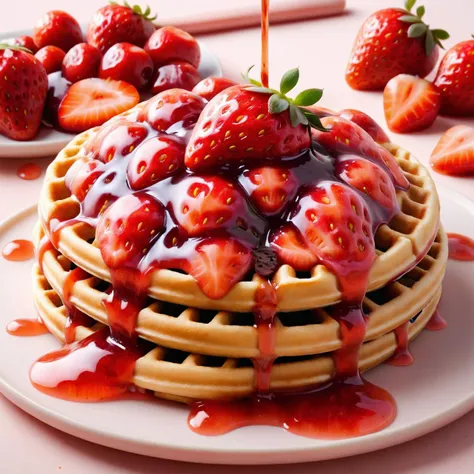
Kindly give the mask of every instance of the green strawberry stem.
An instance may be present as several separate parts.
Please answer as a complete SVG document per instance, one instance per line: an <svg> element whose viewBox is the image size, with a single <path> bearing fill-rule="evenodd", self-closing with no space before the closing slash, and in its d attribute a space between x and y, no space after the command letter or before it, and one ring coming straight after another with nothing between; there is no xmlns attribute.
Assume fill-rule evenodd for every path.
<svg viewBox="0 0 474 474"><path fill-rule="evenodd" d="M417 6L416 13L412 13L412 10L416 3L416 0L405 0L405 7L407 14L400 16L398 19L403 22L412 24L411 25L408 30L408 37L413 38L424 38L426 56L429 56L433 51L437 45L443 49L444 47L440 40L445 40L450 37L449 33L441 29L431 29L422 19L426 11L424 6Z"/></svg>
<svg viewBox="0 0 474 474"><path fill-rule="evenodd" d="M26 53L33 54L33 52L27 48L19 45L12 45L5 43L0 43L0 50L11 49L9 50L28 52Z"/></svg>
<svg viewBox="0 0 474 474"><path fill-rule="evenodd" d="M151 8L147 5L145 10L142 9L141 6L137 5L131 5L125 0L123 2L123 6L124 6L131 9L134 13L142 17L146 20L153 21L157 18L157 17L156 13L154 16L150 16L151 12ZM115 1L111 0L108 2L113 5L121 5L121 4Z"/></svg>
<svg viewBox="0 0 474 474"><path fill-rule="evenodd" d="M290 120L293 127L300 125L306 126L323 131L328 131L322 124L318 116L305 107L313 105L319 101L323 94L323 90L314 88L303 90L293 99L285 95L289 92L297 85L299 78L299 68L290 69L282 77L280 83L280 90L264 87L261 82L251 78L249 74L251 70L254 66L251 66L246 73L242 75L244 79L249 85L245 86L245 90L270 95L268 102L268 111L272 114L277 114L289 110Z"/></svg>

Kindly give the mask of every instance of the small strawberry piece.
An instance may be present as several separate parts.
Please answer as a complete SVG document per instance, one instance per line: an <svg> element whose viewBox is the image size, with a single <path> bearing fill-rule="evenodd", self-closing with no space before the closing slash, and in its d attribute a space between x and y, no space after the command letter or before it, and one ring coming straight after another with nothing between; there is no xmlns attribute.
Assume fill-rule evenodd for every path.
<svg viewBox="0 0 474 474"><path fill-rule="evenodd" d="M65 54L63 50L55 46L46 46L37 51L35 56L43 65L45 69L47 74L53 73L61 70L62 64Z"/></svg>
<svg viewBox="0 0 474 474"><path fill-rule="evenodd" d="M138 147L129 164L127 170L127 175L129 184L132 189L137 190L143 189L174 174L178 171L184 169L184 158L185 146L182 141L172 136L158 136L145 141L142 145Z"/></svg>
<svg viewBox="0 0 474 474"><path fill-rule="evenodd" d="M176 60L189 63L196 68L199 66L201 54L199 45L195 39L188 33L178 28L171 26L165 26L155 31L148 40L144 48L148 53L152 59L156 67L158 67Z"/></svg>
<svg viewBox="0 0 474 474"><path fill-rule="evenodd" d="M0 45L0 133L14 140L31 140L36 134L40 126L43 109L46 99L48 84L46 71L39 61L31 54L17 46Z"/></svg>
<svg viewBox="0 0 474 474"><path fill-rule="evenodd" d="M206 296L212 299L219 299L224 297L232 288L237 283L242 279L251 267L252 257L250 250L234 239L226 239L212 238L202 241L196 248L196 252L194 256L190 261L185 263L185 271L195 278L200 288Z"/></svg>
<svg viewBox="0 0 474 474"><path fill-rule="evenodd" d="M368 196L387 210L392 214L398 207L395 188L391 179L386 171L380 166L364 158L348 156L338 160L335 169L336 176L349 185Z"/></svg>
<svg viewBox="0 0 474 474"><path fill-rule="evenodd" d="M378 11L369 17L362 26L357 36L346 71L346 80L352 88L360 90L382 90L390 79L403 73L425 77L430 73L436 64L439 54L440 40L449 38L449 34L439 29L431 29L422 20L425 10L422 6L418 7L415 14L410 12L416 1L406 0L406 9L391 8Z"/></svg>
<svg viewBox="0 0 474 474"><path fill-rule="evenodd" d="M123 158L135 150L139 144L145 140L148 134L148 130L146 126L141 123L136 122L132 122L125 118L119 117L103 126L91 140L89 140L85 146L85 151L87 155L106 164L116 158Z"/></svg>
<svg viewBox="0 0 474 474"><path fill-rule="evenodd" d="M209 101L219 93L224 90L237 84L236 82L226 78L222 77L207 77L201 81L194 87L192 91L196 94L200 96Z"/></svg>
<svg viewBox="0 0 474 474"><path fill-rule="evenodd" d="M69 50L63 61L62 68L63 76L69 81L73 83L89 78L97 77L102 56L99 50L93 46L87 43L79 43Z"/></svg>
<svg viewBox="0 0 474 474"><path fill-rule="evenodd" d="M21 46L28 49L30 51L34 54L38 51L38 49L32 37L28 36L20 36L16 38L11 38L5 39L0 41L0 43L5 44L7 44L13 46Z"/></svg>
<svg viewBox="0 0 474 474"><path fill-rule="evenodd" d="M368 133L377 143L381 144L390 142L389 138L385 132L378 124L373 118L361 111L353 109L347 109L340 111L337 115L356 124Z"/></svg>
<svg viewBox="0 0 474 474"><path fill-rule="evenodd" d="M372 229L372 221L367 207L363 200L356 192L346 185L332 182L322 182L304 194L300 198L298 207L291 220L301 234L310 251L338 277L345 300L359 302L365 293L369 272L376 255Z"/></svg>
<svg viewBox="0 0 474 474"><path fill-rule="evenodd" d="M470 175L474 174L474 128L464 125L458 125L451 128L442 135L431 156L430 163L434 170L441 173L455 176Z"/></svg>
<svg viewBox="0 0 474 474"><path fill-rule="evenodd" d="M65 177L65 184L74 196L81 202L84 200L90 188L104 172L104 164L94 160L90 160L85 158L81 158L74 163L68 171Z"/></svg>
<svg viewBox="0 0 474 474"><path fill-rule="evenodd" d="M135 86L138 90L142 90L146 88L152 78L154 70L154 66L152 61L148 54L141 48L129 43L122 42L114 45L107 50L100 64L99 77L105 79L123 80Z"/></svg>
<svg viewBox="0 0 474 474"><path fill-rule="evenodd" d="M35 28L33 37L38 50L49 45L55 46L66 52L75 45L83 41L82 31L77 21L70 15L64 11L54 10L47 13L40 19Z"/></svg>
<svg viewBox="0 0 474 474"><path fill-rule="evenodd" d="M81 132L93 127L101 125L114 116L119 114L133 107L138 103L140 98L137 90L131 85L125 82L121 81L104 80L96 78L91 78L80 81L72 85L66 94L59 108L58 114L59 118L59 124L64 130L72 132Z"/></svg>
<svg viewBox="0 0 474 474"><path fill-rule="evenodd" d="M48 75L48 89L46 101L43 113L43 123L49 126L59 127L58 110L62 100L71 86L71 82L64 78L61 72L57 71Z"/></svg>
<svg viewBox="0 0 474 474"><path fill-rule="evenodd" d="M96 232L96 240L101 252L102 257L107 267L114 269L128 267L136 267L141 259L147 252L153 243L163 230L165 218L164 208L161 203L146 193L137 193L122 197L116 201L104 212L99 221Z"/></svg>
<svg viewBox="0 0 474 474"><path fill-rule="evenodd" d="M308 271L316 265L318 261L317 257L309 250L298 230L296 230L290 223L280 229L272 235L271 241L271 245L276 251L281 262L291 266L297 271Z"/></svg>
<svg viewBox="0 0 474 474"><path fill-rule="evenodd" d="M284 167L266 166L245 171L239 180L250 196L250 200L259 211L267 215L274 215L282 212L286 205L294 199L298 186L298 182L292 171Z"/></svg>
<svg viewBox="0 0 474 474"><path fill-rule="evenodd" d="M426 80L405 74L401 74L390 80L384 90L384 110L387 123L390 130L397 133L407 133L422 130L431 126L434 122L438 114L440 108L441 98L438 88Z"/></svg>
<svg viewBox="0 0 474 474"><path fill-rule="evenodd" d="M201 79L200 75L196 68L189 63L182 61L174 61L174 62L164 65L158 68L155 80L152 87L152 93L157 94L168 89L177 88L191 91L194 87Z"/></svg>
<svg viewBox="0 0 474 474"><path fill-rule="evenodd" d="M337 155L353 154L366 157L388 168L398 186L405 189L408 188L409 184L393 155L380 145L373 140L371 136L360 127L354 123L339 117L326 117L321 120L322 124L330 131L322 132L313 129L313 138L331 152Z"/></svg>
<svg viewBox="0 0 474 474"><path fill-rule="evenodd" d="M176 124L181 124L183 128L187 128L195 124L206 104L205 100L198 96L188 91L181 89L170 89L157 95L145 103L144 107L140 109L137 120L140 121L146 121L154 129L158 131L166 131Z"/></svg>
<svg viewBox="0 0 474 474"><path fill-rule="evenodd" d="M441 90L441 113L454 116L474 116L474 69L473 65L474 49L474 40L469 40L457 44L447 51L440 64L438 70L434 83Z"/></svg>
<svg viewBox="0 0 474 474"><path fill-rule="evenodd" d="M127 42L143 48L148 39L155 31L155 27L152 22L157 16L150 16L150 9L148 8L144 11L137 5L132 7L125 2L124 6L116 3L112 3L101 8L95 13L88 26L87 37L87 42L97 48L101 53L105 53L110 47L117 43Z"/></svg>

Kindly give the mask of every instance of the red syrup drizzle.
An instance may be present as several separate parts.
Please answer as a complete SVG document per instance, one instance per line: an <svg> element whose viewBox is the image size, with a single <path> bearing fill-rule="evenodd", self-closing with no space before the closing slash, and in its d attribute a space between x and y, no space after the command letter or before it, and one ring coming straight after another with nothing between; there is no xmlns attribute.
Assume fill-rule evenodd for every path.
<svg viewBox="0 0 474 474"><path fill-rule="evenodd" d="M6 244L2 251L2 255L4 259L11 261L24 261L32 259L34 256L34 246L31 241L27 240L17 239L19 240L14 240Z"/></svg>
<svg viewBox="0 0 474 474"><path fill-rule="evenodd" d="M6 330L10 335L23 337L36 336L48 333L49 332L47 328L43 322L39 318L33 319L26 319L20 318L12 321L7 325Z"/></svg>
<svg viewBox="0 0 474 474"><path fill-rule="evenodd" d="M269 54L268 41L269 19L269 6L270 0L261 0L261 43L262 47L261 54L261 82L264 87L269 87Z"/></svg>
<svg viewBox="0 0 474 474"><path fill-rule="evenodd" d="M397 366L408 366L412 364L414 360L412 355L409 349L409 338L408 329L410 324L408 321L403 324L394 330L396 338L397 344L396 350L394 354L386 363L390 365Z"/></svg>
<svg viewBox="0 0 474 474"><path fill-rule="evenodd" d="M466 236L460 234L454 233L447 233L448 239L449 259L453 260L466 261L474 261L474 240Z"/></svg>
<svg viewBox="0 0 474 474"><path fill-rule="evenodd" d="M425 328L432 331L438 331L446 328L447 327L447 323L444 318L440 314L438 309L437 308L426 325Z"/></svg>
<svg viewBox="0 0 474 474"><path fill-rule="evenodd" d="M17 174L21 179L28 180L34 180L40 177L41 173L42 172L41 167L36 164L32 163L28 163L24 165L23 165L18 169Z"/></svg>

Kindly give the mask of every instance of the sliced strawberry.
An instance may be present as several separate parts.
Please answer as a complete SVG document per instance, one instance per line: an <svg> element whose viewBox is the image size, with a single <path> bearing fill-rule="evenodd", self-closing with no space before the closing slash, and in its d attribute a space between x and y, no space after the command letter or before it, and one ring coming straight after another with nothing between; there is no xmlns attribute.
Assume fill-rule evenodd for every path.
<svg viewBox="0 0 474 474"><path fill-rule="evenodd" d="M441 101L441 96L438 88L426 80L406 74L400 74L389 81L384 90L384 110L387 123L391 131L398 133L407 133L425 129L431 126L435 120L440 109Z"/></svg>
<svg viewBox="0 0 474 474"><path fill-rule="evenodd" d="M69 89L60 105L58 113L59 117L59 124L64 130L72 132L81 132L93 127L101 125L114 116L119 114L135 106L139 101L139 95L136 89L131 85L122 81L104 80L96 78L92 78L82 80L72 85Z"/></svg>
<svg viewBox="0 0 474 474"><path fill-rule="evenodd" d="M464 125L458 125L451 128L442 135L431 156L430 163L434 170L438 172L450 175L463 175L474 174L474 128Z"/></svg>
<svg viewBox="0 0 474 474"><path fill-rule="evenodd" d="M380 166L366 159L358 157L347 156L339 160L335 168L335 173L340 179L361 192L366 194L373 200L392 213L397 207L396 191L392 181L386 171Z"/></svg>
<svg viewBox="0 0 474 474"><path fill-rule="evenodd" d="M135 190L143 189L183 169L184 167L184 158L185 146L183 142L177 138L171 135L154 137L146 141L137 149L130 162L127 169L127 176L130 187Z"/></svg>
<svg viewBox="0 0 474 474"><path fill-rule="evenodd" d="M374 141L372 137L358 125L341 117L323 117L320 122L330 131L324 132L313 129L313 138L331 152L337 155L352 154L366 157L387 167L390 171L394 179L396 184L402 188L408 188L409 184L393 155L383 147Z"/></svg>
<svg viewBox="0 0 474 474"><path fill-rule="evenodd" d="M366 205L363 200L356 192L346 185L332 182L322 182L304 194L300 198L296 212L292 217L291 221L301 233L306 244L313 254L338 277L344 297L348 301L360 301L365 294L369 272L375 257L375 248L372 229L372 221Z"/></svg>
<svg viewBox="0 0 474 474"><path fill-rule="evenodd" d="M193 88L192 92L196 94L209 101L215 96L222 91L228 88L237 84L237 83L229 79L222 77L207 77L201 81Z"/></svg>
<svg viewBox="0 0 474 474"><path fill-rule="evenodd" d="M234 239L227 239L211 238L203 241L196 248L196 252L193 258L185 264L185 270L195 278L200 288L207 297L214 299L219 299L223 297L231 290L233 286L243 278L250 268L252 261L252 256L250 250Z"/></svg>
<svg viewBox="0 0 474 474"><path fill-rule="evenodd" d="M279 213L286 207L287 203L293 200L297 190L298 182L291 170L283 167L276 167L266 166L245 171L240 180L241 183L248 193L252 202L259 211L268 215L273 215Z"/></svg>
<svg viewBox="0 0 474 474"><path fill-rule="evenodd" d="M132 122L125 118L121 117L111 121L102 127L92 139L87 142L85 149L87 154L93 158L106 163L117 157L122 157L126 156L135 150L138 145L144 141L148 134L148 130L146 126L138 122Z"/></svg>
<svg viewBox="0 0 474 474"><path fill-rule="evenodd" d="M123 268L129 266L136 266L153 242L160 234L163 229L165 216L163 207L161 203L146 193L137 193L122 197L113 203L101 217L96 232L96 239L105 263L111 269Z"/></svg>
<svg viewBox="0 0 474 474"><path fill-rule="evenodd" d="M179 124L186 128L195 124L198 118L205 106L206 102L205 100L193 93L182 89L170 89L155 96L145 103L144 107L139 112L137 120L142 122L147 121L156 131L168 131L174 124Z"/></svg>
<svg viewBox="0 0 474 474"><path fill-rule="evenodd" d="M381 144L390 142L390 139L384 131L373 118L361 111L353 109L347 109L340 111L337 115L352 122L356 124L366 131L376 142Z"/></svg>
<svg viewBox="0 0 474 474"><path fill-rule="evenodd" d="M299 232L290 224L283 227L274 234L271 239L271 245L276 251L281 262L285 264L289 265L298 271L308 271L316 265L318 260L316 256L309 250Z"/></svg>
<svg viewBox="0 0 474 474"><path fill-rule="evenodd" d="M84 200L90 188L104 172L104 164L98 161L85 158L81 158L74 163L68 171L65 177L65 183L75 197L81 202Z"/></svg>

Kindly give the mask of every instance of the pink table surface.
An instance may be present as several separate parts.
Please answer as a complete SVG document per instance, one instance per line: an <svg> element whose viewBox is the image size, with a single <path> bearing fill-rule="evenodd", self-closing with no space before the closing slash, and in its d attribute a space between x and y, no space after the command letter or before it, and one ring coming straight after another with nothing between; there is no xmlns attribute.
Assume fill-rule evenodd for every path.
<svg viewBox="0 0 474 474"><path fill-rule="evenodd" d="M403 474L414 473L438 474L474 472L474 416L473 412L437 432L393 448L352 458L298 466L244 467L201 466L141 457L94 445L72 437L42 424L20 410L0 396L0 474L42 474L59 472L70 474L89 472L102 474L119 473L215 474L225 472L229 474L245 473L280 474L290 470L296 474L319 472L326 474L336 474L348 472L377 473L383 472ZM362 93L351 90L344 82L344 67L355 35L364 18L378 8L400 4L402 0L348 0L348 11L344 16L276 26L270 29L270 51L271 79L277 84L280 76L286 69L299 65L301 69L301 87L325 87L324 106L337 109L352 107L365 111L384 124L381 93ZM259 63L259 29L244 29L239 31L209 35L201 37L220 58L226 75L235 78L250 65ZM8 2L8 12L0 15L0 34L17 29L29 28L45 9L60 8L70 11L81 21L86 21L95 9L106 2L99 0L52 0L48 1L24 0L20 2ZM449 45L469 37L473 29L474 2L465 0L430 0L427 4L427 19L433 26L446 28L453 37L445 43ZM0 220L36 201L42 180L27 182L17 178L16 171L22 160L0 160ZM441 133L450 126L461 121L440 118L431 129L420 134L404 135L392 135L392 139L414 153L425 165ZM452 178L434 175L437 184L450 186L474 199L474 179ZM162 21L175 16L172 8L178 1L157 3ZM180 8L197 4L195 0L180 0ZM240 0L228 0L229 8L238 4ZM45 168L50 160L35 160ZM474 120L463 120L470 125L474 125Z"/></svg>

